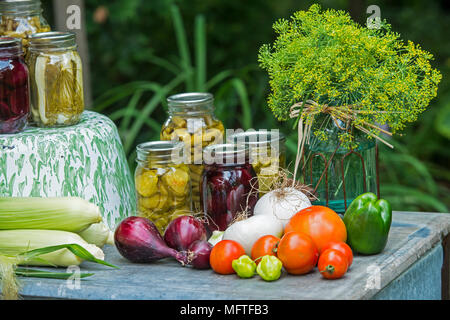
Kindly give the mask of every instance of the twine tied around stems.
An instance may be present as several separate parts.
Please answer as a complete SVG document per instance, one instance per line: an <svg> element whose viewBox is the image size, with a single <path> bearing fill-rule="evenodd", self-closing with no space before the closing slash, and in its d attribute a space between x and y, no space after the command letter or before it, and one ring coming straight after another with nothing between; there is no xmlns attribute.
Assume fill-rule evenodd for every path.
<svg viewBox="0 0 450 320"><path fill-rule="evenodd" d="M305 144L309 138L315 115L322 113L329 114L336 126L343 131L348 131L352 126L382 142L389 147L394 148L391 144L369 130L369 128L375 129L392 137L392 133L366 121L359 121L358 125L353 122L357 119L359 113L366 112L356 108L352 105L338 106L330 106L327 104L319 104L313 100L306 100L301 102L293 104L290 108L290 118L298 118L298 141L293 180L294 182L297 175L298 167L302 158ZM385 113L385 111L372 111L376 113ZM341 126L343 122L346 126Z"/></svg>

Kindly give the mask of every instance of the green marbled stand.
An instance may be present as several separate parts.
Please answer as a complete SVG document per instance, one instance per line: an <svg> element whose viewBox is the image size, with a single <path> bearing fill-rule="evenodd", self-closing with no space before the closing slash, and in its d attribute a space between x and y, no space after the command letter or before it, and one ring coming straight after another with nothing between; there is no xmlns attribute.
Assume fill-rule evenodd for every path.
<svg viewBox="0 0 450 320"><path fill-rule="evenodd" d="M98 205L101 209L104 220L112 230L125 217L134 214L136 207L134 181L130 172L116 126L108 117L94 112L85 111L79 124L73 126L61 128L41 128L29 127L22 133L10 135L0 135L0 196L35 196L42 197L65 196L78 196Z"/></svg>

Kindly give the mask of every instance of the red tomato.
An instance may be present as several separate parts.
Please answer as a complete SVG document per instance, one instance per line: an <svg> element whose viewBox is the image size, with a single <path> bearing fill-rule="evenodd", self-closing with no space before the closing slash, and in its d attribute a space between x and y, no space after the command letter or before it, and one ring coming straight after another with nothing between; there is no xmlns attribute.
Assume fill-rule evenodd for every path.
<svg viewBox="0 0 450 320"><path fill-rule="evenodd" d="M235 273L232 267L232 261L239 258L240 256L245 255L245 251L241 244L235 241L231 240L222 240L214 246L210 254L210 263L211 267L216 273L223 274L231 274Z"/></svg>
<svg viewBox="0 0 450 320"><path fill-rule="evenodd" d="M316 265L319 255L318 251L312 239L306 234L298 232L287 232L281 239L278 246L277 253L278 258L282 261L284 267L289 274L305 274L312 270Z"/></svg>
<svg viewBox="0 0 450 320"><path fill-rule="evenodd" d="M326 250L320 255L318 263L318 269L321 273L321 275L327 279L336 279L340 278L347 272L348 268L348 261L346 256L341 252L337 250L333 249Z"/></svg>
<svg viewBox="0 0 450 320"><path fill-rule="evenodd" d="M258 239L254 244L252 248L251 254L251 258L258 264L260 260L260 259L256 260L257 258L262 257L265 255L271 255L276 256L277 254L277 247L280 240L280 239L272 235L267 235Z"/></svg>
<svg viewBox="0 0 450 320"><path fill-rule="evenodd" d="M348 267L350 268L351 264L352 266L353 259L353 255L352 250L350 247L350 246L343 242L329 242L322 248L322 252L323 252L328 249L333 249L337 250L341 252L347 257L348 261Z"/></svg>
<svg viewBox="0 0 450 320"><path fill-rule="evenodd" d="M311 206L300 211L293 216L285 227L285 233L292 231L301 232L305 233L311 237L316 245L317 249L321 252L324 245L330 241L345 242L347 238L347 234L345 224L338 214L329 208L322 206Z"/></svg>

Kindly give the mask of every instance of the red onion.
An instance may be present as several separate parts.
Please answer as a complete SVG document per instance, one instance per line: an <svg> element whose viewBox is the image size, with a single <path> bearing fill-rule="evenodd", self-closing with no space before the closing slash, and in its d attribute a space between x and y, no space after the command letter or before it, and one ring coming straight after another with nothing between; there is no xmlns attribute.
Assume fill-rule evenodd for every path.
<svg viewBox="0 0 450 320"><path fill-rule="evenodd" d="M179 251L183 251L187 250L192 243L197 240L206 240L206 230L201 220L197 219L192 216L180 216L175 219L170 223L165 231L164 236L164 240L169 247Z"/></svg>
<svg viewBox="0 0 450 320"><path fill-rule="evenodd" d="M184 265L188 263L187 252L179 252L167 246L155 225L149 219L133 216L123 220L117 228L114 235L115 245L121 255L132 262L141 263L151 262L168 257L172 257L174 258Z"/></svg>
<svg viewBox="0 0 450 320"><path fill-rule="evenodd" d="M210 261L209 263L210 255L211 251L213 247L208 241L204 240L197 240L190 245L188 251L193 257L190 262L190 263L194 268L199 269L206 269L210 268Z"/></svg>

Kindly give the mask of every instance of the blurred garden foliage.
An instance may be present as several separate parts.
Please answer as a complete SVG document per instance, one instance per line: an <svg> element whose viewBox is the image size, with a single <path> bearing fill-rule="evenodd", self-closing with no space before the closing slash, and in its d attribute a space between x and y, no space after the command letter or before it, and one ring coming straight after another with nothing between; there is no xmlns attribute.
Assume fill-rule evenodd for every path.
<svg viewBox="0 0 450 320"><path fill-rule="evenodd" d="M126 0L119 1L85 0L90 56L92 89L94 97L93 109L111 116L118 126L132 170L134 169L134 148L139 142L159 139L159 129L167 116L165 98L171 94L187 91L210 91L216 97L216 115L223 121L226 128L280 128L288 137L288 162L293 161L296 147L296 133L292 128L292 122L278 123L267 105L268 80L265 72L258 67L258 49L264 43L272 42L275 36L271 25L279 18L287 18L295 11L306 10L315 2L323 7L347 10L357 22L365 24L367 16L366 9L368 5L379 5L382 18L392 24L393 30L400 33L403 39L413 41L434 55L433 67L439 69L443 76L437 96L415 124L411 125L391 142L396 146L393 151L381 145L381 195L391 202L395 210L439 211L450 212L450 45L448 33L450 29L450 5L447 0L433 1L422 0L384 1L341 0L306 1L284 0L183 0Z"/></svg>

